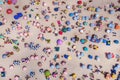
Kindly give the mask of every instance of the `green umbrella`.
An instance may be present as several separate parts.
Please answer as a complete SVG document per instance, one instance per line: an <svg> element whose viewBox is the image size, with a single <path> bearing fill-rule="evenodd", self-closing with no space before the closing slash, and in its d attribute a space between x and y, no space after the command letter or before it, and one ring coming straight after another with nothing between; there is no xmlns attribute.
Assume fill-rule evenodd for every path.
<svg viewBox="0 0 120 80"><path fill-rule="evenodd" d="M14 50L16 50L18 53L20 50L18 46L17 46L13 46Z"/></svg>
<svg viewBox="0 0 120 80"><path fill-rule="evenodd" d="M48 78L51 74L49 70L45 70L44 73L45 77Z"/></svg>
<svg viewBox="0 0 120 80"><path fill-rule="evenodd" d="M63 28L62 30L63 32L67 32L67 28Z"/></svg>
<svg viewBox="0 0 120 80"><path fill-rule="evenodd" d="M1 33L0 35L0 39L1 39L5 38Z"/></svg>

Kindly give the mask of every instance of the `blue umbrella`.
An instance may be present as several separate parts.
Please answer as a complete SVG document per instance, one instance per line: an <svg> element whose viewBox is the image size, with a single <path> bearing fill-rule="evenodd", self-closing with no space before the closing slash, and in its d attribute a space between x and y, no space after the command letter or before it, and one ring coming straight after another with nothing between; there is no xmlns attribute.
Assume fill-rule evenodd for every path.
<svg viewBox="0 0 120 80"><path fill-rule="evenodd" d="M56 63L55 65L56 69L59 69L60 67L59 63Z"/></svg>
<svg viewBox="0 0 120 80"><path fill-rule="evenodd" d="M22 12L18 13L17 14L18 17L22 17L24 15L21 13Z"/></svg>
<svg viewBox="0 0 120 80"><path fill-rule="evenodd" d="M84 53L82 52L80 52L80 56L83 57L84 55Z"/></svg>
<svg viewBox="0 0 120 80"><path fill-rule="evenodd" d="M76 40L73 36L71 39L72 42L75 42Z"/></svg>
<svg viewBox="0 0 120 80"><path fill-rule="evenodd" d="M119 41L117 40L112 41L116 44L119 44Z"/></svg>
<svg viewBox="0 0 120 80"><path fill-rule="evenodd" d="M87 39L90 40L91 40L91 36L87 36Z"/></svg>
<svg viewBox="0 0 120 80"><path fill-rule="evenodd" d="M53 9L55 10L53 11L57 12L59 9L59 7L57 7Z"/></svg>
<svg viewBox="0 0 120 80"><path fill-rule="evenodd" d="M100 12L100 8L96 8L95 10L96 12Z"/></svg>
<svg viewBox="0 0 120 80"><path fill-rule="evenodd" d="M93 59L93 56L92 55L88 55L89 60L90 59Z"/></svg>
<svg viewBox="0 0 120 80"><path fill-rule="evenodd" d="M86 43L86 39L82 39L80 40L81 44L82 44Z"/></svg>
<svg viewBox="0 0 120 80"><path fill-rule="evenodd" d="M68 59L69 55L66 55L65 53L64 58Z"/></svg>
<svg viewBox="0 0 120 80"><path fill-rule="evenodd" d="M50 64L50 68L53 69L56 67L52 64Z"/></svg>
<svg viewBox="0 0 120 80"><path fill-rule="evenodd" d="M83 47L84 52L85 51L88 51L88 48L87 47Z"/></svg>
<svg viewBox="0 0 120 80"><path fill-rule="evenodd" d="M74 16L74 13L69 13L69 16L72 17Z"/></svg>
<svg viewBox="0 0 120 80"><path fill-rule="evenodd" d="M35 72L31 71L30 74L31 77L35 76Z"/></svg>
<svg viewBox="0 0 120 80"><path fill-rule="evenodd" d="M3 54L2 57L4 60L7 56L7 54Z"/></svg>
<svg viewBox="0 0 120 80"><path fill-rule="evenodd" d="M70 25L70 21L66 21L66 25Z"/></svg>
<svg viewBox="0 0 120 80"><path fill-rule="evenodd" d="M84 66L86 65L82 64L79 66L84 69L86 67Z"/></svg>
<svg viewBox="0 0 120 80"><path fill-rule="evenodd" d="M106 19L102 16L101 15L100 20L104 21L102 20L104 20Z"/></svg>
<svg viewBox="0 0 120 80"><path fill-rule="evenodd" d="M50 18L49 14L48 16L47 14L44 18L47 20Z"/></svg>
<svg viewBox="0 0 120 80"><path fill-rule="evenodd" d="M109 14L114 14L116 12L113 10L109 10Z"/></svg>
<svg viewBox="0 0 120 80"><path fill-rule="evenodd" d="M95 56L95 60L99 60L101 58L99 56Z"/></svg>
<svg viewBox="0 0 120 80"><path fill-rule="evenodd" d="M84 16L85 20L89 20L89 16L85 16L85 18Z"/></svg>
<svg viewBox="0 0 120 80"><path fill-rule="evenodd" d="M4 25L2 24L4 23L0 22L0 26Z"/></svg>
<svg viewBox="0 0 120 80"><path fill-rule="evenodd" d="M71 28L69 27L67 27L67 31L71 31Z"/></svg>
<svg viewBox="0 0 120 80"><path fill-rule="evenodd" d="M112 54L108 53L110 54L107 54L107 58L110 59L112 58Z"/></svg>
<svg viewBox="0 0 120 80"><path fill-rule="evenodd" d="M91 26L89 27L94 27L96 25L93 23L88 24Z"/></svg>
<svg viewBox="0 0 120 80"><path fill-rule="evenodd" d="M88 64L87 69L88 69L92 70L93 68L91 64Z"/></svg>

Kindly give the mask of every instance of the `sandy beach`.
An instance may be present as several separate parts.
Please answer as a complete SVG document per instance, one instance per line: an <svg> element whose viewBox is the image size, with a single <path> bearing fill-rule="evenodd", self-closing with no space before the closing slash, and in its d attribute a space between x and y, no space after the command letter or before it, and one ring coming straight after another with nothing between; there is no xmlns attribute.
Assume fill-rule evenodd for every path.
<svg viewBox="0 0 120 80"><path fill-rule="evenodd" d="M118 19L120 16L120 3L116 0L7 0L4 1L0 0L0 75L0 80L120 80L120 45L119 43L120 39L120 18ZM45 70L49 70L51 74L47 77L45 77ZM100 42L91 41L93 38L94 35L94 39L100 39ZM29 58L25 62L21 62L23 58ZM55 67L51 69L50 63L52 63ZM64 74L63 71L66 67L68 69ZM30 73L34 71L35 75L31 76ZM39 69L43 69L43 73L40 73ZM55 55L59 56L55 61ZM63 60L66 64L60 64ZM54 64L58 63L58 69ZM39 61L42 65L40 67L38 64ZM58 51L54 48L59 47ZM28 75L29 79L24 78ZM83 43L82 44L81 39L84 39ZM20 62L15 64L14 61ZM94 26L90 26L93 22ZM102 40L106 40L105 44ZM93 77L89 76L93 73ZM57 71L57 74L52 73ZM100 18L103 16L104 20ZM91 39L86 38L89 36ZM93 44L95 48L93 50ZM88 67L89 64L92 67ZM10 10L7 12L8 8ZM87 18L82 18L87 16ZM110 22L111 24L113 26L110 26ZM94 57L97 56L97 59ZM86 50L82 49L85 48ZM92 47L89 46L92 45ZM14 48L17 47L17 49ZM67 55L67 57L64 56ZM12 1L10 2L7 1ZM60 33L61 30L61 35Z"/></svg>

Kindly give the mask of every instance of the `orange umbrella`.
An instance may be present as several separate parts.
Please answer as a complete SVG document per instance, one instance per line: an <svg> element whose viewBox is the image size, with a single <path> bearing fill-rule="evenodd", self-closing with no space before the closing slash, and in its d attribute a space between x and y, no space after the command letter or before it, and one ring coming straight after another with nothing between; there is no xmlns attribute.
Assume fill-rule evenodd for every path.
<svg viewBox="0 0 120 80"><path fill-rule="evenodd" d="M116 30L120 30L120 25L116 25L115 28Z"/></svg>

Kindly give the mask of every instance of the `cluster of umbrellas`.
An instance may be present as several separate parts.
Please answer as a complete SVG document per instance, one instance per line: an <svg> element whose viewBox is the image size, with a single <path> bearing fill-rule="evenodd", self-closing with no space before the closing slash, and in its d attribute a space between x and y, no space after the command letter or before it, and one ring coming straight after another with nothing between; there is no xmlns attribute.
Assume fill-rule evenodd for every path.
<svg viewBox="0 0 120 80"><path fill-rule="evenodd" d="M40 44L33 45L35 44L32 42L31 42L27 45L30 45L28 47L32 50L38 50L40 48Z"/></svg>

